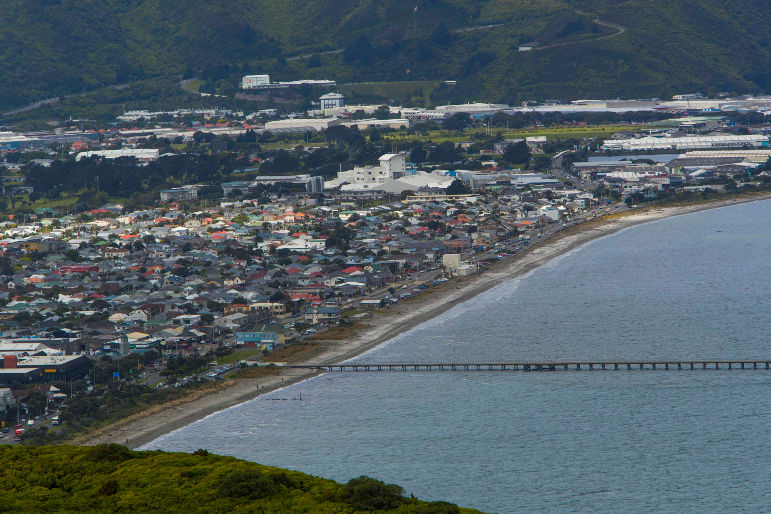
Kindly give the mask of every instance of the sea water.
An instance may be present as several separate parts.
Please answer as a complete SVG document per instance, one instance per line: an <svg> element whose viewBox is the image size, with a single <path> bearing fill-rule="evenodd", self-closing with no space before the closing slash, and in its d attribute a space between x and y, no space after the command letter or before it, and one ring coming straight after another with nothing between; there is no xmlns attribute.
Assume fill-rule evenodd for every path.
<svg viewBox="0 0 771 514"><path fill-rule="evenodd" d="M758 512L771 510L771 372L763 370L623 371L533 373L511 372L425 372L329 373L234 407L154 440L145 447L189 452L198 448L344 481L363 474L400 485L422 499L442 499L489 512L574 511ZM360 362L458 362L471 361L771 358L771 202L765 201L705 211L640 225L592 242L520 278L506 282L357 358Z"/></svg>

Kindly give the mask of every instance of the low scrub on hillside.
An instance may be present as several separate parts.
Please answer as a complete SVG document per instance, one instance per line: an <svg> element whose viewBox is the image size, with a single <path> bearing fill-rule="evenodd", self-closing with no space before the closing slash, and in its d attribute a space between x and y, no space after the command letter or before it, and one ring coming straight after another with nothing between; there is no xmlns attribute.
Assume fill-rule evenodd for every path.
<svg viewBox="0 0 771 514"><path fill-rule="evenodd" d="M474 512L446 502L425 502L403 496L401 487L363 476L352 480L345 485L297 472L269 467L228 457L213 455L202 449L190 454L155 451L133 451L116 444L91 447L59 446L32 447L16 446L0 446L0 482L0 504L5 512L97 512L114 511L137 512L245 512L278 513L292 512L341 513L388 511L398 513L449 513Z"/></svg>

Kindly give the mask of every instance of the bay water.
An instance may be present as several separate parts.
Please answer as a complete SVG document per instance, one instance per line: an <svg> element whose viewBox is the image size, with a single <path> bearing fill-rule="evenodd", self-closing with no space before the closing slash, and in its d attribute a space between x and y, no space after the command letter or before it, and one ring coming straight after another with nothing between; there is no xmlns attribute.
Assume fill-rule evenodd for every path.
<svg viewBox="0 0 771 514"><path fill-rule="evenodd" d="M771 372L763 370L623 371L532 373L510 372L430 372L328 373L215 414L151 442L145 448L192 452L198 448L344 481L363 474L398 484L422 499L441 499L490 512L558 511L601 512L771 512ZM594 241L523 276L497 286L355 359L361 362L479 362L563 360L771 358L771 202L763 201L704 211L640 225Z"/></svg>

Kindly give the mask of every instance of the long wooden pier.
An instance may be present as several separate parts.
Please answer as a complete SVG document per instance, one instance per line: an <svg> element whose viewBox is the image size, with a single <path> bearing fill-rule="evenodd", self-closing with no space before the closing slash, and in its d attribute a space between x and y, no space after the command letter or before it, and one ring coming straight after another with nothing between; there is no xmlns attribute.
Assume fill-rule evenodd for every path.
<svg viewBox="0 0 771 514"><path fill-rule="evenodd" d="M596 371L621 370L654 371L685 370L771 370L771 359L737 359L735 360L673 360L641 361L577 361L543 362L471 363L353 363L331 364L302 364L285 366L290 368L307 369L328 372L372 372L395 371L476 371L520 371L524 372L537 371Z"/></svg>

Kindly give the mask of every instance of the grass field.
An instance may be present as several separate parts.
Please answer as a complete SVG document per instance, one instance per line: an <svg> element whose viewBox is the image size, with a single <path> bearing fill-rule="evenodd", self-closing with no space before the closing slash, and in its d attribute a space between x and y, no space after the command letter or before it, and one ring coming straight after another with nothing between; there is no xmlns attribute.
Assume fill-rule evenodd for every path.
<svg viewBox="0 0 771 514"><path fill-rule="evenodd" d="M235 350L229 355L217 358L217 363L221 365L226 364L233 364L241 360L246 360L251 357L257 355L261 354L261 350L254 348L247 348L249 349Z"/></svg>
<svg viewBox="0 0 771 514"><path fill-rule="evenodd" d="M470 140L484 139L486 134L493 138L499 134L506 139L518 139L539 136L546 136L548 140L596 138L607 138L618 131L639 131L645 127L638 125L590 125L578 126L577 125L531 128L522 130L479 127L465 130L460 133L446 130L434 130L423 133L410 133L406 130L395 131L382 134L383 139L399 142L414 141L414 140L439 143L447 141L458 143ZM312 146L324 145L318 142L308 142L303 140L301 135L296 139L262 144L263 149L294 149L297 145Z"/></svg>
<svg viewBox="0 0 771 514"><path fill-rule="evenodd" d="M184 88L187 91L193 93L198 93L200 88L204 81L199 79L191 79L185 83Z"/></svg>
<svg viewBox="0 0 771 514"><path fill-rule="evenodd" d="M460 142L472 138L477 139L487 133L490 137L499 134L506 139L516 139L539 136L546 136L548 140L595 138L606 138L614 133L622 130L635 131L640 130L642 126L622 125L593 125L591 126L568 126L533 128L521 130L497 128L488 128L483 127L468 129L460 133L444 130L436 130L425 133L407 134L407 131L399 131L382 135L384 139L399 141L414 140L441 142L449 141Z"/></svg>
<svg viewBox="0 0 771 514"><path fill-rule="evenodd" d="M345 96L379 97L388 100L402 101L406 100L414 102L424 101L429 97L430 93L440 85L440 81L397 81L393 82L371 82L343 84L338 87L339 92Z"/></svg>

